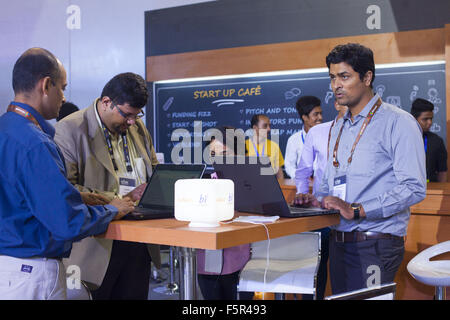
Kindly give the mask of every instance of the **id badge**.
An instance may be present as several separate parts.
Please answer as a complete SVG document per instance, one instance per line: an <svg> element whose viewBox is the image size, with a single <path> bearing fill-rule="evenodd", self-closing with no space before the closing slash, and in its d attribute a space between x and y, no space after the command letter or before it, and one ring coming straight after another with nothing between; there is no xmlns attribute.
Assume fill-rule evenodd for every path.
<svg viewBox="0 0 450 320"><path fill-rule="evenodd" d="M136 180L132 178L119 177L119 193L122 197L123 196L127 194L136 188Z"/></svg>
<svg viewBox="0 0 450 320"><path fill-rule="evenodd" d="M224 250L221 249L217 250L205 250L205 271L207 272L219 274L222 272L223 262L223 251Z"/></svg>
<svg viewBox="0 0 450 320"><path fill-rule="evenodd" d="M346 200L346 177L347 176L343 175L334 178L333 192L333 196L337 197L344 201Z"/></svg>

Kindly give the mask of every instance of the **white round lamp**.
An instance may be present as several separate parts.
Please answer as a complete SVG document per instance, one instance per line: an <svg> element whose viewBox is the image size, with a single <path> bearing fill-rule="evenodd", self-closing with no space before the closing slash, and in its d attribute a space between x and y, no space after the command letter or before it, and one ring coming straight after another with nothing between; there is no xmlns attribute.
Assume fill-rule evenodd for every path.
<svg viewBox="0 0 450 320"><path fill-rule="evenodd" d="M234 215L234 181L227 179L181 179L175 182L175 202L174 206L176 219L182 221L190 221L189 227L218 227L220 221L232 219Z"/></svg>

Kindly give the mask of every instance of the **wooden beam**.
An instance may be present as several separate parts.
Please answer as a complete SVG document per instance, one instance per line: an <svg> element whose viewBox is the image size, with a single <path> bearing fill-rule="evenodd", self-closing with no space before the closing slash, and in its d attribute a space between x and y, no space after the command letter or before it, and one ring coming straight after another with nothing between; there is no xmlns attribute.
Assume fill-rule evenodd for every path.
<svg viewBox="0 0 450 320"><path fill-rule="evenodd" d="M242 74L260 72L277 71L326 67L324 59L334 46L344 43L353 42L360 43L373 49L376 64L424 61L443 60L447 56L448 62L448 50L449 44L447 26L445 28L435 29L345 37L273 44L191 52L167 55L146 57L146 78L149 82L161 80L208 76Z"/></svg>

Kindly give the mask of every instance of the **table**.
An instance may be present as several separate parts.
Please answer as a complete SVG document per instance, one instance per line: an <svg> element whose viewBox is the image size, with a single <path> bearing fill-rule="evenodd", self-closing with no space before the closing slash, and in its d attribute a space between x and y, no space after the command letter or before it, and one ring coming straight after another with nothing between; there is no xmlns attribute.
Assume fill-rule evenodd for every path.
<svg viewBox="0 0 450 320"><path fill-rule="evenodd" d="M195 249L221 249L243 244L266 240L267 234L264 226L244 223L236 223L226 224L213 228L189 228L188 223L172 219L158 219L156 220L130 221L129 220L113 221L109 226L106 233L100 236L109 239L158 244L179 247L181 255L181 283L180 298L186 300L193 300L197 299L196 280L196 256ZM274 223L266 224L271 239L317 229L339 223L339 214L308 217L298 218L281 218ZM245 215L255 215L235 211L235 217Z"/></svg>

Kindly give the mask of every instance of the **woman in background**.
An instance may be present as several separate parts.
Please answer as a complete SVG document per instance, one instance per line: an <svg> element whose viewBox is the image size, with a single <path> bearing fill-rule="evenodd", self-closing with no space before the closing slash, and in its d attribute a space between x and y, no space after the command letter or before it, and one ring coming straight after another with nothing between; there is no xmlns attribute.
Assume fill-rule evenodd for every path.
<svg viewBox="0 0 450 320"><path fill-rule="evenodd" d="M203 296L205 300L237 300L237 287L239 280L239 274L250 258L250 244L245 244L239 246L218 250L205 250L201 249L197 250L197 264L198 282ZM236 130L232 127L224 126L216 129L222 133L222 137L212 137L210 142L206 145L209 147L209 154L214 162L214 157L232 156L237 154L237 139L234 135L234 146L228 145L224 142L226 135L226 130ZM251 295L240 293L240 297L246 299L252 299L253 293L249 294ZM210 178L217 178L216 173L212 173Z"/></svg>

